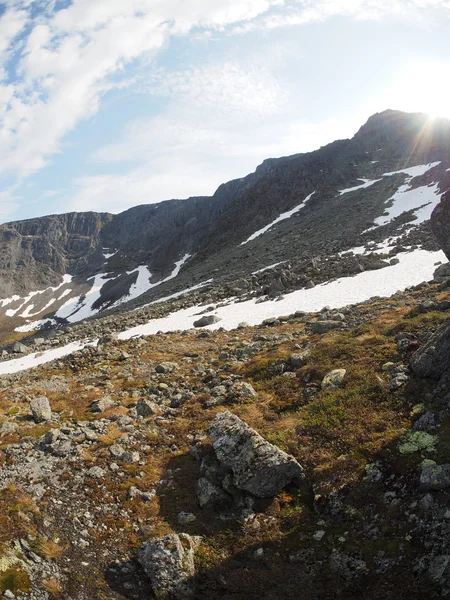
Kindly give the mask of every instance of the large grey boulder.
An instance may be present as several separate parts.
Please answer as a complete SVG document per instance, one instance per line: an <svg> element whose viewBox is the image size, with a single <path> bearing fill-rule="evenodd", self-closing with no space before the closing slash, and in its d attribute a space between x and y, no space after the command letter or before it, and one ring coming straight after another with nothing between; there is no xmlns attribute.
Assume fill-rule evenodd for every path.
<svg viewBox="0 0 450 600"><path fill-rule="evenodd" d="M203 327L205 327L216 323L222 320L221 319L221 318L214 315L205 315L198 320L193 323L194 327L198 328Z"/></svg>
<svg viewBox="0 0 450 600"><path fill-rule="evenodd" d="M23 353L27 353L29 350L28 346L20 342L15 342L15 343L13 346L13 352L18 354Z"/></svg>
<svg viewBox="0 0 450 600"><path fill-rule="evenodd" d="M290 483L304 479L304 470L295 459L266 440L239 418L228 411L217 414L207 431L212 442L217 458L224 467L231 469L233 476L233 482L237 489L249 492L255 496L263 498L274 496Z"/></svg>
<svg viewBox="0 0 450 600"><path fill-rule="evenodd" d="M186 534L170 534L162 537L153 539L143 544L138 551L138 559L146 574L150 579L157 600L184 600L192 598L194 592L191 580L195 572L194 557L194 551L199 542L199 538L194 538Z"/></svg>
<svg viewBox="0 0 450 600"><path fill-rule="evenodd" d="M37 423L47 422L52 420L52 412L48 398L44 396L40 396L33 399L30 403L30 407L34 421Z"/></svg>
<svg viewBox="0 0 450 600"><path fill-rule="evenodd" d="M438 283L442 283L450 279L450 261L439 266L434 272L433 277L434 281Z"/></svg>
<svg viewBox="0 0 450 600"><path fill-rule="evenodd" d="M415 374L421 377L426 378L439 379L443 373L450 368L450 318L442 324L425 344L414 353L411 359L411 367Z"/></svg>

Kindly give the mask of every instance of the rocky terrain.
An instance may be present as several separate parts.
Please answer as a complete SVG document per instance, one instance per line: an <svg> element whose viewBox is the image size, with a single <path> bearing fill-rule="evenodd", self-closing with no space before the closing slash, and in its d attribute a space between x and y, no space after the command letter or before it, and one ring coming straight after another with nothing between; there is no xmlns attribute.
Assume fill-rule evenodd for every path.
<svg viewBox="0 0 450 600"><path fill-rule="evenodd" d="M448 363L423 362L429 346L436 348L433 331L446 340L450 298L446 283L430 283L389 298L316 314L297 314L254 328L242 327L232 332L192 330L119 341L108 335L97 348L87 348L43 367L0 378L1 469L0 474L1 535L0 588L6 598L120 599L127 598L297 598L300 585L304 598L407 598L413 588L416 598L440 597L449 588L447 548L450 536L447 490L450 486L448 442L450 381Z"/></svg>
<svg viewBox="0 0 450 600"><path fill-rule="evenodd" d="M419 128L424 128L424 116L389 112L372 117L352 140L339 141L314 153L265 162L252 176L220 187L214 199L202 198L138 207L120 215L62 215L1 226L3 292L21 296L3 302L0 374L0 597L27 600L145 600L234 600L428 599L450 595L450 262L450 232L449 127L447 121L426 128L407 164L404 159ZM54 311L72 298L80 313L79 323ZM152 290L136 285L145 268L161 283ZM34 322L35 312L47 305L51 320L38 329ZM261 311L253 326L229 316ZM319 299L331 289L342 295L330 308ZM126 289L137 292L127 303L116 303ZM301 305L315 292L317 311ZM356 289L363 283L368 288L357 302ZM391 278L393 295L382 292ZM99 289L90 293L93 275ZM159 324L149 336L145 326Z"/></svg>

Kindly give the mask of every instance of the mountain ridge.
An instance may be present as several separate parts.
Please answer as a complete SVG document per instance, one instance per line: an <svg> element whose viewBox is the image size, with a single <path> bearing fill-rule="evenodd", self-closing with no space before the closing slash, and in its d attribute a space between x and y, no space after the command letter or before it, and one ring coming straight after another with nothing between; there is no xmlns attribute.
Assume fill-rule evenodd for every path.
<svg viewBox="0 0 450 600"><path fill-rule="evenodd" d="M0 225L0 298L0 302L14 318L10 325L17 326L29 321L27 314L38 312L41 319L56 314L63 303L72 302L74 309L100 285L100 292L92 303L98 312L134 300L137 294L144 299L158 296L157 284L166 293L194 285L211 278L232 282L274 262L306 260L311 256L344 251L361 243L399 232L414 224L420 203L389 220L386 225L374 226L395 198L406 191L424 195L424 205L431 204L450 187L450 121L443 119L433 121L425 114L388 110L371 116L351 139L337 140L317 150L285 157L267 159L247 176L222 184L211 197L200 196L133 207L118 214L88 212L54 215ZM44 291L60 284L64 275L72 279L61 291L61 298ZM278 223L279 216L300 206L302 210ZM425 165L411 176L404 169ZM28 305L15 297L25 298L30 296ZM30 297L37 290L42 290L42 294ZM255 235L259 230L268 230L262 235Z"/></svg>

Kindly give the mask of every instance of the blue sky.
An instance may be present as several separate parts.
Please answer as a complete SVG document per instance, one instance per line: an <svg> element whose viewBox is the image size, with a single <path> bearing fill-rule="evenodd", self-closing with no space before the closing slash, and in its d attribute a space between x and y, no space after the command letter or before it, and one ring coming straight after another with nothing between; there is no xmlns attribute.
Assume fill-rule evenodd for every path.
<svg viewBox="0 0 450 600"><path fill-rule="evenodd" d="M190 196L212 194L220 183L249 173L265 158L312 150L338 138L351 137L372 113L391 108L450 116L450 36L450 0L201 0L9 0L0 2L0 222L59 212L92 210L118 212L134 205Z"/></svg>

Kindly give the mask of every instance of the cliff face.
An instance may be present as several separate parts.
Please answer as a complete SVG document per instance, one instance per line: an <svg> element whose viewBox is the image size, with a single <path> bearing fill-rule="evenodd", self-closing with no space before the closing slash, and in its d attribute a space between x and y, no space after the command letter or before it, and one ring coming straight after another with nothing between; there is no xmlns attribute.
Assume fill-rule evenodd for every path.
<svg viewBox="0 0 450 600"><path fill-rule="evenodd" d="M112 219L112 215L89 212L55 215L0 225L0 296L4 298L16 294L23 294L29 291L60 283L62 274L69 273L76 275L89 272L101 265L103 259L99 238L102 227Z"/></svg>

